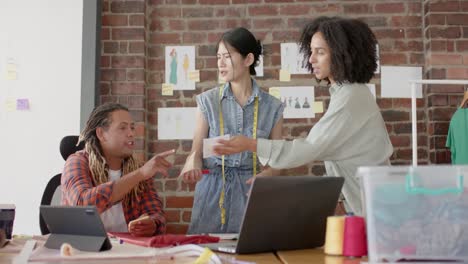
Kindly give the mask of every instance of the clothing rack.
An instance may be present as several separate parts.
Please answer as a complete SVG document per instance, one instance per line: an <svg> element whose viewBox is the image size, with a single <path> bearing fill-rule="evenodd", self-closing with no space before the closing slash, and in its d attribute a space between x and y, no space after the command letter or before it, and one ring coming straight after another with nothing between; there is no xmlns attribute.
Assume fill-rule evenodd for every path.
<svg viewBox="0 0 468 264"><path fill-rule="evenodd" d="M411 90L411 102L412 112L411 116L412 120L412 164L415 168L417 165L417 125L416 104L416 84L440 84L457 85L461 84L464 85L468 85L468 80L410 80Z"/></svg>

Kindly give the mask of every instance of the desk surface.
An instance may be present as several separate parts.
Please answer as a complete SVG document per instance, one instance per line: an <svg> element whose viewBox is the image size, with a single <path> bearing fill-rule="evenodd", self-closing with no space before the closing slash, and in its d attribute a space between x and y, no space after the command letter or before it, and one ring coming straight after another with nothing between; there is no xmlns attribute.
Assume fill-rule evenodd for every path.
<svg viewBox="0 0 468 264"><path fill-rule="evenodd" d="M197 259L194 257L177 257L174 259L163 259L156 257L151 258L131 259L121 259L117 260L113 259L107 260L92 260L93 263L104 264L118 264L122 263L135 264L146 263L150 264L159 263L163 264L182 263L193 263ZM245 255L223 254L218 253L224 264L225 263L240 261L244 261L269 264L280 264L281 262L274 253L247 254ZM4 248L0 248L0 263L13 263L14 258L19 254L19 252L26 241L26 239L16 239ZM84 263L81 261L74 260L76 261L52 261L30 262L35 264L56 263Z"/></svg>
<svg viewBox="0 0 468 264"><path fill-rule="evenodd" d="M189 264L193 264L196 258L186 257L183 257L172 260L163 260L155 258L149 259L142 259L138 260L134 259L110 260L93 260L92 263L103 264L145 264L152 264L156 263L161 264L185 263ZM223 260L230 260L234 263L236 261L245 261L266 264L282 264L273 253L265 253L263 254L237 255L224 256ZM0 253L0 263L13 263L13 260L16 254L12 254ZM30 262L35 264L58 263L80 263L80 261L56 261L52 262ZM230 262L222 261L228 263Z"/></svg>
<svg viewBox="0 0 468 264"><path fill-rule="evenodd" d="M227 254L223 254L217 253L221 257L224 262L222 263L230 263L229 261L230 259L232 263L235 263L235 261L242 261L258 263L265 264L281 264L282 262L278 259L274 253L267 253L251 254L239 255ZM224 260L229 260L227 261Z"/></svg>
<svg viewBox="0 0 468 264"><path fill-rule="evenodd" d="M329 256L325 255L322 248L317 248L315 249L309 249L285 251L278 251L276 254L272 253L248 254L243 255L225 254L218 253L224 264L225 263L243 261L265 264L297 264L301 263L328 264L358 264L362 261L366 261L366 259L356 258L348 258L336 256ZM157 257L151 258L135 259L107 260L93 260L93 263L106 264L112 264L127 263L131 264L144 263L152 264L157 263L167 264L178 263L193 263L196 258L190 257L177 257L171 260L165 259L161 259ZM25 242L25 240L17 240L12 242L11 246L0 249L0 263L12 263L14 259L19 253L18 247L22 248L22 246ZM78 261L62 261L58 262L32 262L37 264L52 263L83 263Z"/></svg>
<svg viewBox="0 0 468 264"><path fill-rule="evenodd" d="M363 259L359 258L349 258L338 256L331 256L325 255L322 248L316 248L314 249L293 250L289 251L278 251L277 255L281 262L285 264L300 264L304 263L325 264L358 264L362 261L367 261L364 257Z"/></svg>

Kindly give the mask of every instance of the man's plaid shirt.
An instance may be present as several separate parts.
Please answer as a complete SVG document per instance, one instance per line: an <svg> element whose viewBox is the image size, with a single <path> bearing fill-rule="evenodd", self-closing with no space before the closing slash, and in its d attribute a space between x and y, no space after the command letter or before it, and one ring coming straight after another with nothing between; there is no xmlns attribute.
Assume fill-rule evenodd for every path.
<svg viewBox="0 0 468 264"><path fill-rule="evenodd" d="M113 191L114 183L113 181L94 186L89 165L88 154L83 150L71 155L67 160L61 177L62 201L62 205L80 206L95 205L100 213L110 208L114 205L111 201L111 195ZM132 201L136 206L132 207L128 204L122 203L124 214L127 224L131 221L139 217L144 213L151 217L157 226L155 234L164 234L166 230L166 222L162 206L162 202L155 189L153 183L153 179L149 179L145 181L147 186L146 190L142 195L138 201Z"/></svg>

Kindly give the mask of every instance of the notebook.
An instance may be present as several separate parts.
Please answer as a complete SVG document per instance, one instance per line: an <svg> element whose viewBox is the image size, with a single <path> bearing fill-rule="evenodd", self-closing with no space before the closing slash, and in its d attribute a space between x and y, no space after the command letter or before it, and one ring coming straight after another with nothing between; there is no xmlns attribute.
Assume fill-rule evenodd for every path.
<svg viewBox="0 0 468 264"><path fill-rule="evenodd" d="M280 250L289 250L311 248L323 246L325 240L326 220L328 216L333 215L344 180L342 177L296 176L266 176L256 178L252 186L251 191L244 214L238 239L238 241L204 244L211 249L222 252L243 254L247 253L270 252Z"/></svg>

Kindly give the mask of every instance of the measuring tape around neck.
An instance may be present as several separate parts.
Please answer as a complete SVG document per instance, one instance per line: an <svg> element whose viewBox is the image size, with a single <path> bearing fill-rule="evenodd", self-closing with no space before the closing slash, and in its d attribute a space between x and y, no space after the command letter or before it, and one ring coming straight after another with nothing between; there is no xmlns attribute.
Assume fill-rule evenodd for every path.
<svg viewBox="0 0 468 264"><path fill-rule="evenodd" d="M225 155L222 155L222 178L223 184L219 200L219 206L221 213L221 224L224 225L226 221L226 214L224 206L225 192L225 181L226 183L225 174ZM220 132L220 136L224 136L224 120L222 110L222 103L221 105L223 86L220 86L219 91L219 118ZM258 96L256 96L255 99L253 127L252 136L255 140L257 136L258 114ZM253 176L255 177L257 173L257 157L256 152L253 152L252 158L253 160Z"/></svg>

